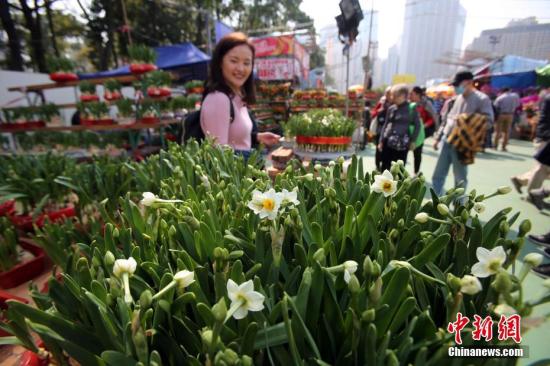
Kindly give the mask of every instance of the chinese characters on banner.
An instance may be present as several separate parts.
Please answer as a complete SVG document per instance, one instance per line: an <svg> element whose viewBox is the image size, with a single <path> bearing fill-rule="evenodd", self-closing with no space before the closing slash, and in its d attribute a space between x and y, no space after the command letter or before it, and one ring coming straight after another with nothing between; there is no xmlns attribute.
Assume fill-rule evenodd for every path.
<svg viewBox="0 0 550 366"><path fill-rule="evenodd" d="M521 333L521 317L516 314L509 316L501 315L498 325L498 340L502 341L512 339L515 343L519 344L522 338ZM479 315L474 315L472 338L477 341L483 339L488 342L493 339L493 321L490 315L482 319ZM455 335L455 343L458 345L462 344L461 332L471 320L467 317L464 316L458 311L456 321L448 323L447 331Z"/></svg>
<svg viewBox="0 0 550 366"><path fill-rule="evenodd" d="M261 80L290 80L297 76L304 78L308 78L309 68L309 55L307 51L296 39L293 35L284 35L286 36L254 38L251 40L255 50L255 70ZM277 68L273 71L269 68Z"/></svg>
<svg viewBox="0 0 550 366"><path fill-rule="evenodd" d="M255 62L255 66L258 77L262 80L292 80L296 74L299 74L300 67L299 66L297 60L289 58L274 58L272 59L257 59Z"/></svg>

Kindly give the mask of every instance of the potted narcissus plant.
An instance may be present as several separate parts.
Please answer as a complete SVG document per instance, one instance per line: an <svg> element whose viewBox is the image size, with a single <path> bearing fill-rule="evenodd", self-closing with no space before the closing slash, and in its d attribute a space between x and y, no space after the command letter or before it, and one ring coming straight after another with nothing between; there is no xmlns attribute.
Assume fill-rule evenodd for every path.
<svg viewBox="0 0 550 366"><path fill-rule="evenodd" d="M112 101L116 101L122 98L122 95L121 90L122 86L118 80L114 79L110 79L105 81L103 85L105 90L104 93L104 98L105 100L110 102Z"/></svg>
<svg viewBox="0 0 550 366"><path fill-rule="evenodd" d="M199 80L192 80L185 83L184 86L187 92L187 94L203 94L204 90L204 82Z"/></svg>
<svg viewBox="0 0 550 366"><path fill-rule="evenodd" d="M160 122L160 104L153 100L141 100L137 107L138 111L139 118L137 122L147 124L154 124Z"/></svg>
<svg viewBox="0 0 550 366"><path fill-rule="evenodd" d="M49 76L51 80L60 83L65 82L74 81L78 80L78 76L74 73L75 65L73 61L65 57L48 57L47 61L47 65L50 73Z"/></svg>
<svg viewBox="0 0 550 366"><path fill-rule="evenodd" d="M340 111L332 109L314 109L305 113L292 116L286 125L287 132L292 136L296 138L296 143L298 148L303 151L314 152L341 152L348 149L352 141L351 137L356 127L355 121L345 117Z"/></svg>
<svg viewBox="0 0 550 366"><path fill-rule="evenodd" d="M6 289L18 286L23 283L28 281L39 275L44 268L45 255L42 249L28 239L19 238L15 227L8 217L0 217L0 287Z"/></svg>
<svg viewBox="0 0 550 366"><path fill-rule="evenodd" d="M109 116L109 106L104 102L97 102L80 102L76 105L81 114L81 123L84 125L111 125L115 123L113 119Z"/></svg>
<svg viewBox="0 0 550 366"><path fill-rule="evenodd" d="M80 101L85 103L88 102L95 102L99 101L99 97L96 93L96 85L92 83L89 81L81 81L79 84L79 89L81 93L80 97Z"/></svg>
<svg viewBox="0 0 550 366"><path fill-rule="evenodd" d="M126 98L122 98L115 102L117 109L117 122L120 124L129 124L134 122L135 118L134 101L130 99Z"/></svg>
<svg viewBox="0 0 550 366"><path fill-rule="evenodd" d="M169 72L161 71L153 71L145 76L143 81L147 89L147 95L152 98L165 98L171 96L171 90L170 86L171 82L171 75Z"/></svg>
<svg viewBox="0 0 550 366"><path fill-rule="evenodd" d="M147 46L139 44L136 44L129 46L128 51L131 62L129 67L132 74L139 75L158 69L155 63L157 56L156 52L151 48Z"/></svg>

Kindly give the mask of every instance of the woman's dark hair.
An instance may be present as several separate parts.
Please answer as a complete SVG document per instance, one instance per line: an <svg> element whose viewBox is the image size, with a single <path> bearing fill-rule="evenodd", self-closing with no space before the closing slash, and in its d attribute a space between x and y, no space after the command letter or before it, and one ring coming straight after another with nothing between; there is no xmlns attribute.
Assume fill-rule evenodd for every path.
<svg viewBox="0 0 550 366"><path fill-rule="evenodd" d="M209 73L203 97L203 99L210 93L216 91L222 92L230 96L235 95L223 77L222 66L223 57L233 48L241 45L245 45L249 47L252 53L252 69L254 66L255 51L254 47L245 34L238 32L234 32L223 37L217 44L213 53L209 68ZM253 71L242 86L243 92L243 100L248 104L252 104L256 102L253 75Z"/></svg>
<svg viewBox="0 0 550 366"><path fill-rule="evenodd" d="M416 86L414 87L413 87L412 91L416 94L420 96L423 96L424 94L424 90L420 86Z"/></svg>

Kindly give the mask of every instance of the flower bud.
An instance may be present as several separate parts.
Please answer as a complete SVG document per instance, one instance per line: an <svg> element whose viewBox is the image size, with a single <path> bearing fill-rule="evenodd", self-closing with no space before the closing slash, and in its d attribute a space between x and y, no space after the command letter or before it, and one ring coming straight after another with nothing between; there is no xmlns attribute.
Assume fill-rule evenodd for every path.
<svg viewBox="0 0 550 366"><path fill-rule="evenodd" d="M468 221L469 217L470 217L468 212L467 210L463 210L461 214L461 219L463 223L466 223Z"/></svg>
<svg viewBox="0 0 550 366"><path fill-rule="evenodd" d="M399 235L399 231L397 229L393 229L390 231L389 238L390 240L394 242L396 241Z"/></svg>
<svg viewBox="0 0 550 366"><path fill-rule="evenodd" d="M508 186L502 186L497 189L498 194L503 195L507 194L511 192L511 188Z"/></svg>
<svg viewBox="0 0 550 366"><path fill-rule="evenodd" d="M319 171L322 170L322 165L317 163L316 165L315 163L314 169L315 171Z"/></svg>
<svg viewBox="0 0 550 366"><path fill-rule="evenodd" d="M304 175L304 179L307 181L313 181L314 177L312 173L306 173L308 174Z"/></svg>
<svg viewBox="0 0 550 366"><path fill-rule="evenodd" d="M508 273L504 271L500 271L496 276L495 279L491 284L491 285L496 291L500 293L505 294L509 293L512 288L512 284L513 285Z"/></svg>
<svg viewBox="0 0 550 366"><path fill-rule="evenodd" d="M240 250L236 250L229 253L229 259L231 260L235 260L240 258L244 255L244 251Z"/></svg>
<svg viewBox="0 0 550 366"><path fill-rule="evenodd" d="M201 338L204 344L209 348L212 343L212 338L213 334L212 330L208 329L205 330L201 332Z"/></svg>
<svg viewBox="0 0 550 366"><path fill-rule="evenodd" d="M380 276L381 272L381 267L379 263L375 261L374 263L373 261L373 274L372 274L375 278Z"/></svg>
<svg viewBox="0 0 550 366"><path fill-rule="evenodd" d="M314 253L313 258L316 261L323 263L325 259L325 252L323 248L320 248Z"/></svg>
<svg viewBox="0 0 550 366"><path fill-rule="evenodd" d="M459 187L461 188L456 188L455 193L455 194L459 196L464 194L465 190L466 189Z"/></svg>
<svg viewBox="0 0 550 366"><path fill-rule="evenodd" d="M448 286L450 287L453 293L460 291L461 285L461 283L460 278L459 278L455 276L451 273L449 273L448 272L446 281Z"/></svg>
<svg viewBox="0 0 550 366"><path fill-rule="evenodd" d="M216 320L216 321L220 322L220 323L224 321L227 315L227 306L226 306L224 298L222 297L212 308L212 312Z"/></svg>
<svg viewBox="0 0 550 366"><path fill-rule="evenodd" d="M505 220L504 220L500 223L499 227L499 231L502 236L505 237L508 232L510 227L509 226L508 222Z"/></svg>
<svg viewBox="0 0 550 366"><path fill-rule="evenodd" d="M353 293L359 293L361 289L361 285L360 285L359 281L355 275L351 275L350 279L348 283L348 289Z"/></svg>
<svg viewBox="0 0 550 366"><path fill-rule="evenodd" d="M528 219L524 219L526 220L523 220L519 227L519 232L518 236L521 237L523 237L531 230L532 226L531 221Z"/></svg>
<svg viewBox="0 0 550 366"><path fill-rule="evenodd" d="M405 226L405 222L404 219L399 219L397 224L398 230L403 230Z"/></svg>
<svg viewBox="0 0 550 366"><path fill-rule="evenodd" d="M370 288L369 293L369 299L375 304L377 304L380 299L383 282L381 277L378 277L377 279Z"/></svg>
<svg viewBox="0 0 550 366"><path fill-rule="evenodd" d="M416 221L421 224L428 222L429 216L427 213L423 212L419 213L415 216L415 221Z"/></svg>
<svg viewBox="0 0 550 366"><path fill-rule="evenodd" d="M148 290L143 291L140 297L139 304L140 302L140 309L144 310L143 311L148 309L151 306L152 302L152 296L153 298L151 291L147 289Z"/></svg>
<svg viewBox="0 0 550 366"><path fill-rule="evenodd" d="M370 309L362 312L361 319L366 322L371 322L375 320L375 314L376 316L375 309Z"/></svg>
<svg viewBox="0 0 550 366"><path fill-rule="evenodd" d="M104 262L105 266L109 267L113 266L114 262L115 262L115 258L114 254L110 251L107 251L104 256Z"/></svg>
<svg viewBox="0 0 550 366"><path fill-rule="evenodd" d="M341 157L338 157L337 161L339 164L343 164L345 161L344 157L343 156L339 156Z"/></svg>
<svg viewBox="0 0 550 366"><path fill-rule="evenodd" d="M368 275L372 276L374 273L374 265L370 257L371 256L366 256L364 260L363 267L363 272L367 275Z"/></svg>
<svg viewBox="0 0 550 366"><path fill-rule="evenodd" d="M541 254L537 253L528 253L524 258L524 262L532 267L536 267L540 265L541 264L543 260L543 256Z"/></svg>
<svg viewBox="0 0 550 366"><path fill-rule="evenodd" d="M168 236L171 237L175 235L176 235L177 231L177 230L174 225L171 225L168 230Z"/></svg>
<svg viewBox="0 0 550 366"><path fill-rule="evenodd" d="M322 182L322 178L321 177L317 177L315 178L317 182L321 183Z"/></svg>
<svg viewBox="0 0 550 366"><path fill-rule="evenodd" d="M443 216L447 216L449 214L449 210L448 206L442 203L440 203L437 205L437 209L439 213Z"/></svg>
<svg viewBox="0 0 550 366"><path fill-rule="evenodd" d="M329 197L330 198L335 198L336 196L336 191L331 187L325 189L325 196Z"/></svg>

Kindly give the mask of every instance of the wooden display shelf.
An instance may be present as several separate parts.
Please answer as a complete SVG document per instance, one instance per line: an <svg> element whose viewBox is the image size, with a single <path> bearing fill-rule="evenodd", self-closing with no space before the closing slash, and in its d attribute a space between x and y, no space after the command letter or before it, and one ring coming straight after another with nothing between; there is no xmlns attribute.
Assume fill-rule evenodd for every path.
<svg viewBox="0 0 550 366"><path fill-rule="evenodd" d="M316 109L336 109L344 111L346 107L324 107L313 106L309 107L291 107L291 112L305 112L309 110ZM363 107L355 106L349 106L348 110L352 112L360 112L364 110L364 108Z"/></svg>
<svg viewBox="0 0 550 366"><path fill-rule="evenodd" d="M60 83L53 82L51 83L29 85L27 86L17 86L8 88L8 91L19 91L21 92L38 91L67 87L73 87L78 86L81 81L86 80L95 85L102 84L107 80L114 79L118 81L123 84L129 84L137 80L136 76L130 75L126 75L124 76L112 77L108 77L92 79L86 79Z"/></svg>
<svg viewBox="0 0 550 366"><path fill-rule="evenodd" d="M166 120L162 120L157 123L137 123L121 125L118 124L110 125L84 126L86 125L66 126L42 127L34 127L16 131L7 129L0 127L0 133L10 133L33 132L80 131L102 131L125 130L135 130L153 128L158 128L172 124L180 123L180 120L174 119L170 119Z"/></svg>

